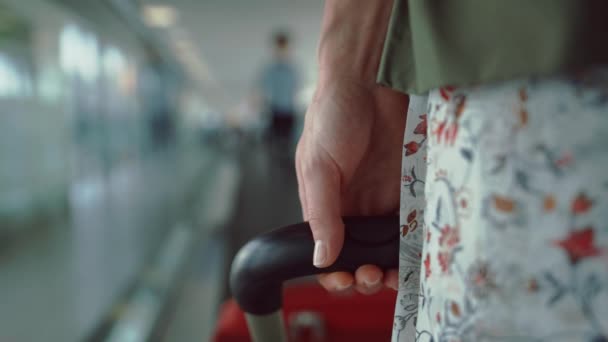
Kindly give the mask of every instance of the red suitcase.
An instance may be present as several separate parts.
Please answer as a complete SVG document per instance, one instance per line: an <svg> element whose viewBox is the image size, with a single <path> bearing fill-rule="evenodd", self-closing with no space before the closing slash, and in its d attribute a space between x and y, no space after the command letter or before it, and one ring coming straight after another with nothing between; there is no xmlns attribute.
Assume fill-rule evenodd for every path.
<svg viewBox="0 0 608 342"><path fill-rule="evenodd" d="M396 292L392 290L384 290L372 296L367 296L356 293L348 295L332 295L317 284L308 283L287 286L283 292L283 309L286 328L291 341L356 342L383 341L390 341L396 296ZM232 299L225 303L221 309L213 342L250 342L251 338L246 323L244 313L238 306L236 301Z"/></svg>
<svg viewBox="0 0 608 342"><path fill-rule="evenodd" d="M235 298L225 303L221 309L213 342L252 342L250 330L254 331L254 342L262 341L273 342L285 341L336 342L390 341L396 295L396 291L384 290L375 295L367 296L355 293L348 295L338 295L330 294L314 282L300 283L282 288L283 281L322 272L311 265L314 244L308 224L303 223L279 229L252 240L238 254L233 263L231 275L231 288ZM345 218L346 233L344 247L336 263L324 271L353 271L360 266L367 263L375 264L385 269L398 267L399 232L398 219L394 217L370 217L366 218Z"/></svg>

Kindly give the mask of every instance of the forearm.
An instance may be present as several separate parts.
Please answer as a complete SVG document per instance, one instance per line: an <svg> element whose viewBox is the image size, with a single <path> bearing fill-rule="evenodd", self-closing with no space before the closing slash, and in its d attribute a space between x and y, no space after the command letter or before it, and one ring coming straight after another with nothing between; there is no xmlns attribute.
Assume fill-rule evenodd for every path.
<svg viewBox="0 0 608 342"><path fill-rule="evenodd" d="M393 0L326 0L318 53L320 83L329 78L348 78L367 85L375 84L376 76L382 53L382 49L391 12Z"/></svg>

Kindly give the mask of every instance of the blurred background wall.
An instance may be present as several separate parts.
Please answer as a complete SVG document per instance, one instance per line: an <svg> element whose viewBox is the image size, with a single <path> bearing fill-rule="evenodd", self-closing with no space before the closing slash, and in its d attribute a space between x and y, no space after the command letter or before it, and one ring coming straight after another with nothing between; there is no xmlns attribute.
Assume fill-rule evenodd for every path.
<svg viewBox="0 0 608 342"><path fill-rule="evenodd" d="M32 0L4 0L0 8L0 105L2 112L0 119L0 219L4 230L25 226L39 216L51 216L66 209L70 177L85 178L92 173L104 172L126 159L140 157L173 129L184 130L213 122L220 114L222 123L244 120L240 111L255 91L255 82L262 66L270 57L271 33L278 28L289 29L293 34L293 58L302 78L299 98L302 108L310 97L315 80L315 52L322 2L263 0L253 2L241 0L213 1L176 0L170 3L178 12L177 23L166 27L161 24L152 29L156 39L163 42L163 50L146 41L105 2L65 0L56 2ZM140 8L160 2L142 1L134 4ZM188 134L176 134L179 138L188 139Z"/></svg>
<svg viewBox="0 0 608 342"><path fill-rule="evenodd" d="M44 219L60 216L67 208L71 182L108 169L128 158L136 158L143 152L146 141L146 114L137 87L137 78L149 63L140 43L117 17L111 14L107 8L96 17L102 22L95 23L51 2L39 1L6 1L1 5L0 62L0 140L0 218L3 230L24 229Z"/></svg>
<svg viewBox="0 0 608 342"><path fill-rule="evenodd" d="M221 301L229 295L225 283L232 254L249 238L268 229L300 220L292 155L305 109L315 84L316 47L323 2L294 0L0 0L0 341L127 341L180 341L203 341L210 332ZM278 30L290 33L289 63L297 70L293 134L278 155L271 136L272 116L261 92L262 71L274 60L273 36Z"/></svg>

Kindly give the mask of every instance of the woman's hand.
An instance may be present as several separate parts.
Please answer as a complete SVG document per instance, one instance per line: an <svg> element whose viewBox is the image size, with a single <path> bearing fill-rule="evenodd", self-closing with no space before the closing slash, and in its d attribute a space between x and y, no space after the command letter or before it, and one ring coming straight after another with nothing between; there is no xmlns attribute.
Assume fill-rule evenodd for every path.
<svg viewBox="0 0 608 342"><path fill-rule="evenodd" d="M306 114L304 130L296 152L296 164L300 197L304 218L309 221L315 241L314 264L318 267L327 267L335 261L342 247L344 236L344 226L341 217L345 215L371 215L394 214L399 207L401 150L408 100L407 96L377 85L375 81L393 1L389 0L367 1L337 0L326 0L318 52L319 66L319 82L312 102ZM397 289L397 270L391 270L385 274L376 266L366 265L359 268L354 275L343 272L319 276L321 284L329 290L344 290L356 284L356 288L363 293L373 293L385 285Z"/></svg>
<svg viewBox="0 0 608 342"><path fill-rule="evenodd" d="M296 165L301 203L305 220L309 220L315 241L314 266L327 267L335 261L342 247L344 236L344 227L341 216L352 215L387 215L396 213L399 207L400 190L401 150L408 100L407 96L373 84L361 83L356 80L342 77L329 77L321 80L306 115L304 129L296 151ZM364 265L353 274L339 272L320 276L320 283L330 291L344 290L354 285L361 293L374 293L384 285L397 289L397 270L391 270L385 274L378 268L372 265Z"/></svg>

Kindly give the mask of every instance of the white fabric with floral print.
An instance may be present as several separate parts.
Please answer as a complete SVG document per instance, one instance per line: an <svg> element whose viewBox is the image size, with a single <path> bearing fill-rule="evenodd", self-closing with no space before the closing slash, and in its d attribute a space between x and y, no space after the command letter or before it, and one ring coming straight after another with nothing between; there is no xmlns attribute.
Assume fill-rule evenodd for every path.
<svg viewBox="0 0 608 342"><path fill-rule="evenodd" d="M424 96L411 96L405 136L402 174L400 284L394 322L393 341L608 341L608 77L605 71L597 69L574 77L512 81L482 87L437 89Z"/></svg>

